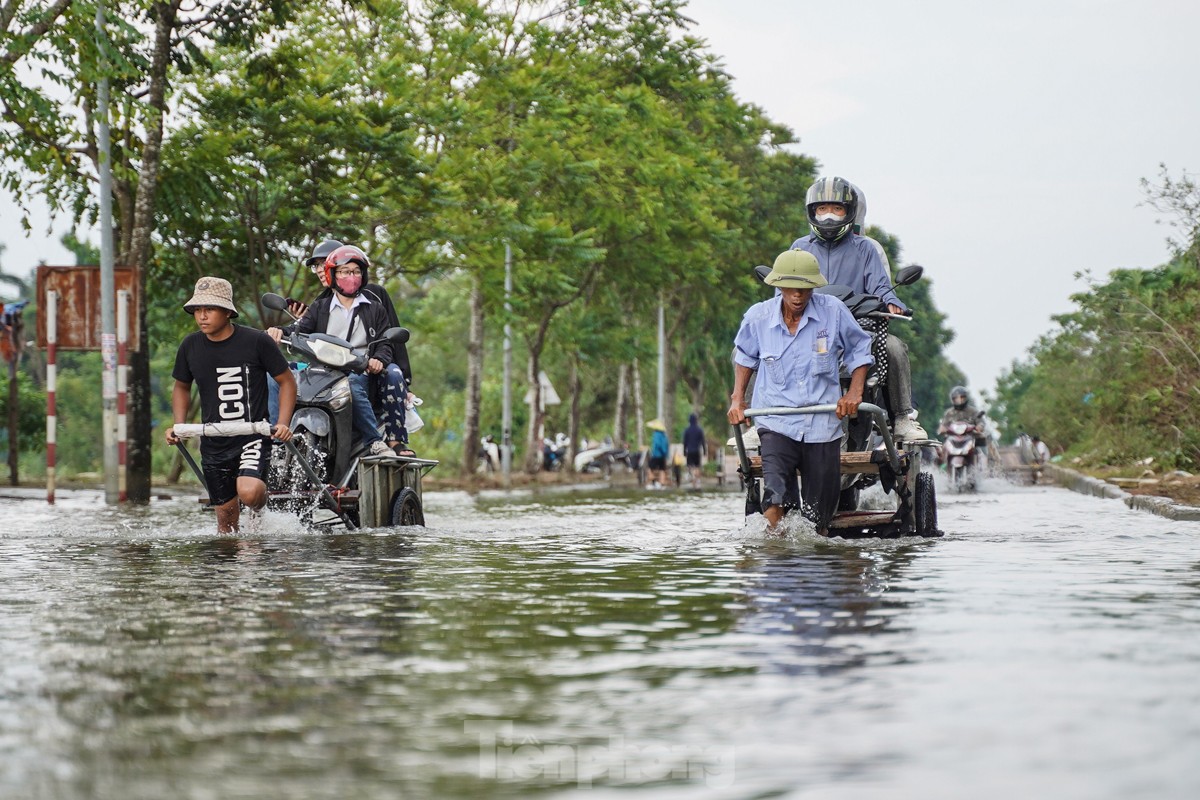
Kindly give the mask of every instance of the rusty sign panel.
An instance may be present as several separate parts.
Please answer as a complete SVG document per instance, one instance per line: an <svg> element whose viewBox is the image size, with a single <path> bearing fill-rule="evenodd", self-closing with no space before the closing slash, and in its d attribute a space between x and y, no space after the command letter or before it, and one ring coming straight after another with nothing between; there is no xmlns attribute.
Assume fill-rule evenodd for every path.
<svg viewBox="0 0 1200 800"><path fill-rule="evenodd" d="M37 329L37 342L39 347L46 347L45 313L44 313L46 292L51 289L57 292L57 347L64 350L101 350L101 329L100 268L96 266L43 266L36 269L36 287L38 300ZM139 340L139 312L140 299L136 270L132 267L116 266L114 270L115 291L126 291L130 293L128 315L129 319L128 348L137 351ZM114 323L117 319L116 300L114 296Z"/></svg>

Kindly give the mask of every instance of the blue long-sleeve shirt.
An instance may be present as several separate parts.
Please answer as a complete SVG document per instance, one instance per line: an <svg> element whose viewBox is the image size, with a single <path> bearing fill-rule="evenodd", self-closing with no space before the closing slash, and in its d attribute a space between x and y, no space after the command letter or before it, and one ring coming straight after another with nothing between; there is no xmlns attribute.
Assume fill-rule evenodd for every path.
<svg viewBox="0 0 1200 800"><path fill-rule="evenodd" d="M745 314L735 339L734 361L741 366L758 370L753 396L754 407L795 407L836 403L842 394L839 377L839 360L851 372L861 366L874 364L870 351L871 339L840 300L829 295L813 294L804 310L795 334L791 334L783 320L781 299L777 297L755 304ZM816 443L833 441L841 435L840 423L833 413L789 416L762 416L754 420L758 426L787 436L795 440Z"/></svg>

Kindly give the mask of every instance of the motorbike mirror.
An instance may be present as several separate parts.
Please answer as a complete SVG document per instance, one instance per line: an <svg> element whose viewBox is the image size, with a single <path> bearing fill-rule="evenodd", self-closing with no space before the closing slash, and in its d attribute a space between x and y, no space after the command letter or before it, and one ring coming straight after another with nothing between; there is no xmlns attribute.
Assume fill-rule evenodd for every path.
<svg viewBox="0 0 1200 800"><path fill-rule="evenodd" d="M765 280L772 270L770 266L760 265L755 267L753 271L755 276L758 281L765 284Z"/></svg>
<svg viewBox="0 0 1200 800"><path fill-rule="evenodd" d="M912 264L901 269L897 274L895 284L897 286L913 284L921 278L923 274L923 265Z"/></svg>
<svg viewBox="0 0 1200 800"><path fill-rule="evenodd" d="M288 309L286 299L280 295L273 293L266 293L261 296L260 302L267 309L286 312Z"/></svg>
<svg viewBox="0 0 1200 800"><path fill-rule="evenodd" d="M410 338L410 331L402 327L393 327L388 329L384 333L383 338L394 344L402 344L407 342Z"/></svg>

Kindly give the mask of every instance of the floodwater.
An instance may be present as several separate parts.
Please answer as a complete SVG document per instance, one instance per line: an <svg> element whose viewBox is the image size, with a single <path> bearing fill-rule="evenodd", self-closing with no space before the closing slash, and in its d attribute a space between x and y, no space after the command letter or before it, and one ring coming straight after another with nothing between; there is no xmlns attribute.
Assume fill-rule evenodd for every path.
<svg viewBox="0 0 1200 800"><path fill-rule="evenodd" d="M188 497L129 512L106 509L96 494L64 495L53 510L37 500L2 500L6 524L0 536L0 798L482 798L486 797L813 798L1192 798L1200 795L1200 524L1163 519L1056 488L1014 486L995 479L978 494L939 497L942 540L822 540L802 528L781 539L765 537L759 519L742 524L742 496L731 493L565 493L480 497L432 493L425 498L429 529L315 535L280 514L240 538L216 538L210 518Z"/></svg>

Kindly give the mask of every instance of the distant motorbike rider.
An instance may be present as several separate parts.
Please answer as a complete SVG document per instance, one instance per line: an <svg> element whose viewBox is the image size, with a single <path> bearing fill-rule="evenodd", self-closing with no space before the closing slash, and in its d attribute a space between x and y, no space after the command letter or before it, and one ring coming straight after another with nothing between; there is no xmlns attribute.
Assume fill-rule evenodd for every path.
<svg viewBox="0 0 1200 800"><path fill-rule="evenodd" d="M984 413L975 409L970 403L967 389L960 385L952 388L950 392L951 407L946 410L939 424L938 431L939 435L944 435L948 433L952 423L960 421L976 426L976 446L978 451L982 453L988 453L988 441L984 429Z"/></svg>
<svg viewBox="0 0 1200 800"><path fill-rule="evenodd" d="M791 248L812 253L818 260L822 276L830 283L848 286L855 291L875 295L885 302L890 313L901 314L907 309L892 290L889 266L882 246L872 239L854 231L861 223L859 216L860 194L854 185L840 177L819 178L810 188L806 196L806 207L811 233L796 240ZM888 398L894 418L894 433L897 439L912 441L928 439L928 434L912 416L911 371L907 345L890 333L886 340Z"/></svg>
<svg viewBox="0 0 1200 800"><path fill-rule="evenodd" d="M982 415L974 407L969 404L969 398L967 389L960 385L952 388L950 394L951 407L946 410L939 424L938 434L945 434L953 422L962 421L976 424Z"/></svg>

